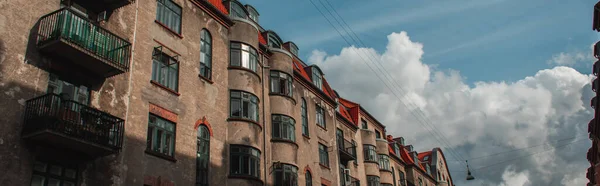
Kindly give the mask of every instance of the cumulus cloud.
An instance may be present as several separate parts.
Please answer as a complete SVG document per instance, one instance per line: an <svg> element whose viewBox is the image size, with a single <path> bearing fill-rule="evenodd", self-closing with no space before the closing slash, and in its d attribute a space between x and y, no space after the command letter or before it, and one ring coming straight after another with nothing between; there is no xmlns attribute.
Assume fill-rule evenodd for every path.
<svg viewBox="0 0 600 186"><path fill-rule="evenodd" d="M358 102L387 126L387 133L396 136L403 136L420 151L429 150L434 147L450 147L458 153L443 148L448 159L454 181L459 185L568 185L572 183L580 183L585 177L585 171L588 166L585 154L591 143L585 140L587 132L587 123L593 117L589 102L592 96L590 83L592 76L580 73L571 67L559 66L538 71L537 73L514 82L476 82L471 86L466 83L459 71L448 69L437 69L422 62L423 44L412 41L406 32L389 34L386 50L381 52L372 49L350 46L343 49L337 55L314 50L308 62L319 65L324 71L325 76L335 89L344 97ZM483 157L469 162L477 179L473 182L464 182L465 170L464 165L454 159L464 160L475 157ZM562 65L568 64L567 59L580 57L552 56L552 61L561 61ZM536 145L539 147L490 156L492 154ZM428 126L434 126L437 132L432 132ZM375 73L364 64L371 66Z"/></svg>

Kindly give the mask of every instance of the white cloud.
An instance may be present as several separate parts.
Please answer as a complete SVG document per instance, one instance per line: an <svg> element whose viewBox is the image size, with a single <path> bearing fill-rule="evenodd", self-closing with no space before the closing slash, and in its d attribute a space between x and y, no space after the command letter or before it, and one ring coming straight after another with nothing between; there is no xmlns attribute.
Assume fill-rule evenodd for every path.
<svg viewBox="0 0 600 186"><path fill-rule="evenodd" d="M411 41L406 32L389 34L387 48L382 54L370 48L345 47L339 54L327 54L321 51L314 51L309 61L320 66L331 84L342 96L360 103L387 126L388 134L407 137L407 143L414 143L417 150L429 150L435 146L446 147L444 139L437 140L416 117L426 116L428 122L444 135L453 149L461 153L459 159L482 156L504 151L536 145L551 140L563 139L567 137L584 136L587 132L587 121L593 117L588 103L592 95L589 83L592 77L581 73L569 67L562 66L541 70L535 74L514 82L476 82L472 87L466 84L460 73L454 70L441 71L433 68L421 61L424 51L421 43ZM505 178L510 177L522 181L523 174L531 179L527 181L533 185L545 185L571 182L585 174L585 153L590 144L578 142L582 145L573 144L572 153L555 150L486 168L485 171L474 170L479 180L493 185L504 184L509 185L528 182L505 182ZM371 52L374 61L380 62L389 75L402 89L391 92L377 76L361 61L367 56L366 52ZM511 153L470 161L472 167L476 168L544 150L539 148L533 148L528 151ZM463 183L464 172L453 172L453 178L460 185L469 183ZM449 163L453 171L464 171L464 166L456 163ZM383 73L368 60L367 61L384 80ZM454 155L445 148L448 160L454 159ZM549 143L553 146L561 145L557 143ZM393 88L396 83L387 84ZM395 93L402 99L396 99ZM562 141L562 145L570 141Z"/></svg>
<svg viewBox="0 0 600 186"><path fill-rule="evenodd" d="M529 174L526 170L526 172L516 172L513 167L508 167L502 175L503 182L499 185L502 186L524 186L529 183Z"/></svg>
<svg viewBox="0 0 600 186"><path fill-rule="evenodd" d="M582 52L575 52L569 53L561 52L561 53L554 55L551 59L547 61L547 63L553 65L572 66L580 62L587 61L591 61L592 57L590 56L591 54L586 55Z"/></svg>

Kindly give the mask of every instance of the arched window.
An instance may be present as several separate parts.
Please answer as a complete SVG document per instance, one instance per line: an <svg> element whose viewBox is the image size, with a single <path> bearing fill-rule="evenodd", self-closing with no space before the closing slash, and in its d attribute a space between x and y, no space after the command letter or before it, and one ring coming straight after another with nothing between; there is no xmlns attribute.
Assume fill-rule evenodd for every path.
<svg viewBox="0 0 600 186"><path fill-rule="evenodd" d="M230 16L246 19L248 13L247 13L245 8L238 3L240 2L231 1L230 4Z"/></svg>
<svg viewBox="0 0 600 186"><path fill-rule="evenodd" d="M196 175L196 186L209 186L208 179L208 167L210 156L210 135L207 127L203 125L198 127L197 138L197 142Z"/></svg>
<svg viewBox="0 0 600 186"><path fill-rule="evenodd" d="M392 172L393 180L393 185L396 186L397 186L395 179L396 180L395 170L393 166L392 168Z"/></svg>
<svg viewBox="0 0 600 186"><path fill-rule="evenodd" d="M211 79L212 65L212 39L210 34L207 29L203 29L201 32L201 43L200 64L200 75L210 80Z"/></svg>
<svg viewBox="0 0 600 186"><path fill-rule="evenodd" d="M306 186L312 186L312 176L310 172L308 171L306 171L305 174L305 180Z"/></svg>
<svg viewBox="0 0 600 186"><path fill-rule="evenodd" d="M309 131L307 115L307 106L306 102L304 98L302 98L301 109L302 125L302 129L303 135L309 136Z"/></svg>

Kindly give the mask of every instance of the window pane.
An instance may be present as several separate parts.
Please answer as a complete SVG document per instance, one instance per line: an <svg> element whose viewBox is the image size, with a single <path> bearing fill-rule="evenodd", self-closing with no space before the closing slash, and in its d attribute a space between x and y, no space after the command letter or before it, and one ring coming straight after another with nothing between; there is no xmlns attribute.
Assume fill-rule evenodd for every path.
<svg viewBox="0 0 600 186"><path fill-rule="evenodd" d="M241 66L241 52L238 50L233 49L232 48L230 57L231 62L231 66Z"/></svg>
<svg viewBox="0 0 600 186"><path fill-rule="evenodd" d="M33 175L32 177L31 186L45 186L46 179L45 178L45 177L37 175Z"/></svg>

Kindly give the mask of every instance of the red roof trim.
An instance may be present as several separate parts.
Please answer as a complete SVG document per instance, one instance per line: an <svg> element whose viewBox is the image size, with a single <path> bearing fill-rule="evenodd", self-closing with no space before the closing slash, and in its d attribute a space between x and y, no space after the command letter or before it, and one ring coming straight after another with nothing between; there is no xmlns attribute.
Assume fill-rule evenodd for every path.
<svg viewBox="0 0 600 186"><path fill-rule="evenodd" d="M221 0L207 0L207 1L222 13L226 15L229 15L229 13L225 6L224 5Z"/></svg>

